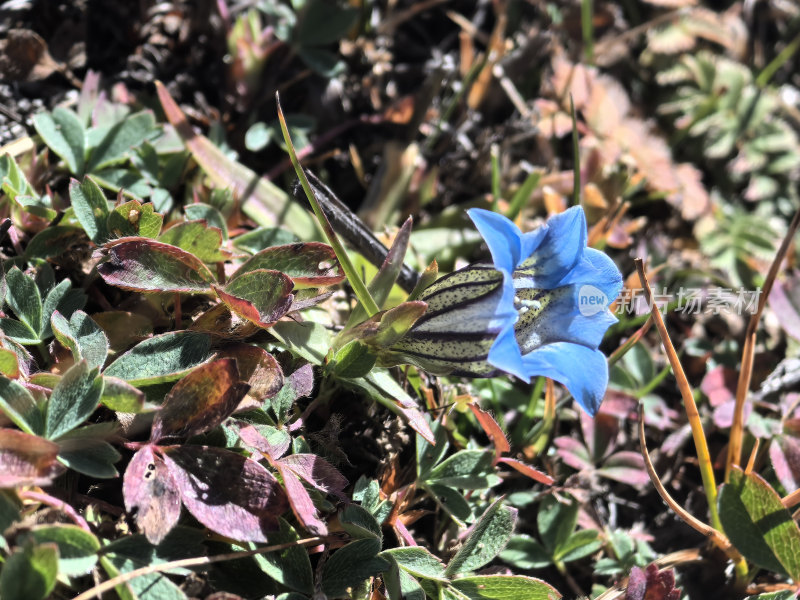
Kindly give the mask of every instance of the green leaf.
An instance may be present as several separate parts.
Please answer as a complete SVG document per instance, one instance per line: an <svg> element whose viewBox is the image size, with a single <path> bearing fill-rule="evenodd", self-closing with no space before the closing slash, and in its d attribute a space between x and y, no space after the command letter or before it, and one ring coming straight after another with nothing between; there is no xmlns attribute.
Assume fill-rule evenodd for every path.
<svg viewBox="0 0 800 600"><path fill-rule="evenodd" d="M109 211L108 202L103 192L91 177L85 176L82 183L72 178L69 187L70 200L76 217L84 229L88 237L97 244L103 244L109 237L107 223Z"/></svg>
<svg viewBox="0 0 800 600"><path fill-rule="evenodd" d="M339 519L343 529L350 534L351 537L356 539L367 538L382 540L382 533L381 526L372 514L365 508L354 504L350 504L340 511Z"/></svg>
<svg viewBox="0 0 800 600"><path fill-rule="evenodd" d="M19 355L13 350L4 348L0 348L0 374L13 378L18 378L20 374Z"/></svg>
<svg viewBox="0 0 800 600"><path fill-rule="evenodd" d="M551 554L555 554L556 550L567 542L575 529L577 523L578 509L578 503L572 498L569 503L559 502L555 496L549 495L541 501L537 517L537 523L540 536L544 546Z"/></svg>
<svg viewBox="0 0 800 600"><path fill-rule="evenodd" d="M212 284L216 282L216 278L201 260L180 248L145 238L126 238L107 249L109 260L98 265L97 270L107 283L126 289L138 291L162 291L200 293L208 293Z"/></svg>
<svg viewBox="0 0 800 600"><path fill-rule="evenodd" d="M87 237L85 231L80 227L68 225L57 225L46 228L39 232L30 240L25 249L24 257L28 262L32 259L47 259L53 257L66 255L71 252L84 251L87 245Z"/></svg>
<svg viewBox="0 0 800 600"><path fill-rule="evenodd" d="M428 481L463 489L482 489L491 487L498 484L501 480L494 473L493 461L494 455L493 451L487 450L462 450L448 458L431 470L428 476Z"/></svg>
<svg viewBox="0 0 800 600"><path fill-rule="evenodd" d="M116 167L118 168L105 168L101 170L92 172L93 179L103 188L118 194L120 191L125 197L140 200L151 197L153 193L153 189L143 177L136 171L126 168Z"/></svg>
<svg viewBox="0 0 800 600"><path fill-rule="evenodd" d="M444 574L450 578L454 575L476 570L488 563L499 554L512 535L517 514L517 510L505 506L498 500L491 505L471 528L467 538L449 563Z"/></svg>
<svg viewBox="0 0 800 600"><path fill-rule="evenodd" d="M390 562L378 556L381 544L377 538L355 540L333 553L324 566L322 574L322 591L330 598L349 597L349 589L354 588L367 579L376 575L387 569L391 566Z"/></svg>
<svg viewBox="0 0 800 600"><path fill-rule="evenodd" d="M460 492L453 488L448 486L435 484L428 484L426 486L433 495L438 504L460 525L468 524L473 518L473 512L471 506Z"/></svg>
<svg viewBox="0 0 800 600"><path fill-rule="evenodd" d="M131 150L156 133L155 117L151 111L143 111L130 116L111 127L97 146L92 150L87 168L89 172L96 171L113 164L124 161Z"/></svg>
<svg viewBox="0 0 800 600"><path fill-rule="evenodd" d="M102 422L71 430L56 440L60 448L58 458L61 463L71 469L89 476L99 478L113 478L118 476L118 472L113 465L121 458L119 452L105 440L117 435L117 427L115 422Z"/></svg>
<svg viewBox="0 0 800 600"><path fill-rule="evenodd" d="M158 237L158 241L179 247L193 254L205 263L213 263L223 261L230 257L230 253L220 250L223 241L221 231L215 227L209 227L205 221L201 220L180 222L170 227Z"/></svg>
<svg viewBox="0 0 800 600"><path fill-rule="evenodd" d="M63 376L54 389L48 402L45 426L45 437L53 439L73 429L85 421L97 407L102 391L103 383L102 378L97 377L98 370L89 368L87 361L83 360L71 367Z"/></svg>
<svg viewBox="0 0 800 600"><path fill-rule="evenodd" d="M308 0L298 23L293 32L292 41L298 46L318 46L327 45L338 41L345 36L356 23L359 15L359 9L350 7L344 8L335 3L328 2L324 0Z"/></svg>
<svg viewBox="0 0 800 600"><path fill-rule="evenodd" d="M130 350L115 360L104 372L105 376L117 377L137 386L174 381L180 378L196 366L206 361L211 355L211 337L206 334L189 331L179 331L158 335L139 343Z"/></svg>
<svg viewBox="0 0 800 600"><path fill-rule="evenodd" d="M43 112L33 116L33 123L37 132L48 146L64 161L72 174L78 175L82 174L85 162L84 158L86 146L85 132L82 122L75 113L62 107L56 107L52 113Z"/></svg>
<svg viewBox="0 0 800 600"><path fill-rule="evenodd" d="M7 286L6 295L7 302L20 321L26 325L32 332L37 333L41 332L42 318L42 302L40 292L33 279L22 272L15 265L6 275Z"/></svg>
<svg viewBox="0 0 800 600"><path fill-rule="evenodd" d="M90 368L101 368L107 357L109 346L108 341L102 329L83 311L78 310L74 312L69 321L57 311L51 315L51 326L57 340L72 352L73 357L77 361L85 358Z"/></svg>
<svg viewBox="0 0 800 600"><path fill-rule="evenodd" d="M232 242L235 247L243 251L254 254L269 247L294 243L299 241L298 237L292 233L284 229L273 227L260 227L240 235L232 239Z"/></svg>
<svg viewBox="0 0 800 600"><path fill-rule="evenodd" d="M556 600L561 598L561 594L551 586L543 581L531 577L512 575L488 575L484 576L467 577L455 580L451 584L454 588L472 600Z"/></svg>
<svg viewBox="0 0 800 600"><path fill-rule="evenodd" d="M33 397L25 387L13 380L0 375L0 410L18 427L23 431L30 434L39 435L44 434L44 421Z"/></svg>
<svg viewBox="0 0 800 600"><path fill-rule="evenodd" d="M221 213L214 207L210 205L202 203L193 203L183 206L188 220L204 220L208 226L217 228L221 233L223 239L227 241L228 237L227 225L225 220Z"/></svg>
<svg viewBox="0 0 800 600"><path fill-rule="evenodd" d="M435 437L435 444L431 444L430 442L420 435L416 435L416 450L417 472L418 479L425 480L429 478L430 471L445 455L450 446L447 434L447 429L437 420L431 424L432 431Z"/></svg>
<svg viewBox="0 0 800 600"><path fill-rule="evenodd" d="M261 269L248 272L228 282L224 289L214 285L215 292L231 311L261 327L267 327L278 321L290 309L293 298L291 293L294 286L292 280L282 272L272 270Z"/></svg>
<svg viewBox="0 0 800 600"><path fill-rule="evenodd" d="M751 596L747 596L744 600L794 600L796 597L795 592L790 590L784 590L780 591L760 594Z"/></svg>
<svg viewBox="0 0 800 600"><path fill-rule="evenodd" d="M365 376L372 368L376 362L376 356L366 345L357 340L352 340L335 353L333 360L328 365L332 370L334 375L345 378L355 378Z"/></svg>
<svg viewBox="0 0 800 600"><path fill-rule="evenodd" d="M107 227L112 234L117 237L123 237L138 236L144 238L155 238L159 235L163 222L163 215L156 212L152 203L141 204L138 200L134 199L114 207L114 210L107 216Z"/></svg>
<svg viewBox="0 0 800 600"><path fill-rule="evenodd" d="M0 573L0 596L5 600L44 600L54 589L58 572L58 552L56 544L45 544L34 546L27 546L14 552L5 562Z"/></svg>
<svg viewBox="0 0 800 600"><path fill-rule="evenodd" d="M417 546L419 547L412 547L396 548L384 551L379 556L393 558L401 568L410 574L422 578L446 582L445 567L441 560L432 554L426 548Z"/></svg>
<svg viewBox="0 0 800 600"><path fill-rule="evenodd" d="M33 345L37 344L41 341L38 334L30 328L27 324L12 318L0 318L0 331L9 339L23 345Z"/></svg>
<svg viewBox="0 0 800 600"><path fill-rule="evenodd" d="M38 527L32 530L31 534L36 542L40 544L50 542L55 543L58 548L59 557L58 566L59 573L69 576L77 576L89 573L94 567L97 561L97 553L101 546L97 538L91 533L75 525L53 525Z"/></svg>
<svg viewBox="0 0 800 600"><path fill-rule="evenodd" d="M308 242L269 247L255 254L242 264L231 277L231 282L251 271L262 269L277 270L289 276L297 287L315 287L339 284L344 278L344 273L331 246L317 242Z"/></svg>
<svg viewBox="0 0 800 600"><path fill-rule="evenodd" d="M278 339L287 350L313 364L318 365L322 364L331 346L330 332L323 325L310 321L300 323L287 320L282 322L275 323L269 331L272 335Z"/></svg>
<svg viewBox="0 0 800 600"><path fill-rule="evenodd" d="M410 575L405 570L401 570L395 562L391 568L383 573L382 577L389 600L426 600L426 595L425 591L415 578Z"/></svg>
<svg viewBox="0 0 800 600"><path fill-rule="evenodd" d="M554 556L555 560L564 563L580 559L596 552L602 547L602 541L598 539L598 531L589 529L585 529L575 533L569 537L567 541L556 549Z"/></svg>
<svg viewBox="0 0 800 600"><path fill-rule="evenodd" d="M129 413L139 413L143 411L145 396L143 392L127 382L119 378L106 375L102 376L104 381L103 392L100 399L101 403L110 409L118 412Z"/></svg>
<svg viewBox="0 0 800 600"><path fill-rule="evenodd" d="M780 498L773 488L762 478L754 473L745 474L740 468L734 466L731 471L729 483L723 485L720 490L719 503L720 519L726 534L733 544L746 558L762 568L789 575L795 581L800 581L800 530L787 509L783 507Z"/></svg>
<svg viewBox="0 0 800 600"><path fill-rule="evenodd" d="M294 546L283 550L260 555L256 559L263 571L273 579L290 588L309 595L313 593L313 573L307 550L299 546ZM298 540L300 536L288 522L278 517L279 531L270 533L269 538L270 545L288 543Z"/></svg>
<svg viewBox="0 0 800 600"><path fill-rule="evenodd" d="M509 541L506 547L499 555L500 559L518 569L527 570L545 568L553 563L553 557L539 542L525 535L513 535Z"/></svg>

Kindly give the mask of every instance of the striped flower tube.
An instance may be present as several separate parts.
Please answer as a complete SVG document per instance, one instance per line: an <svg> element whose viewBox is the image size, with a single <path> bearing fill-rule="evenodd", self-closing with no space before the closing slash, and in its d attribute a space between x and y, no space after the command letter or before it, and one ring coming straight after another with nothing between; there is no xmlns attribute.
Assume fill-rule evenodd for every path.
<svg viewBox="0 0 800 600"><path fill-rule="evenodd" d="M608 370L605 357L598 348L608 327L616 321L608 307L621 291L622 277L614 263L603 253L586 246L587 230L582 208L574 207L549 219L544 226L523 235L515 224L501 215L480 209L473 209L468 212L492 253L493 264L471 265L442 278L425 290L419 299L429 304L426 311L391 349L394 358L436 374L487 377L506 372L529 382L533 376L547 376L565 385L580 405L592 416L598 410L607 386Z"/></svg>

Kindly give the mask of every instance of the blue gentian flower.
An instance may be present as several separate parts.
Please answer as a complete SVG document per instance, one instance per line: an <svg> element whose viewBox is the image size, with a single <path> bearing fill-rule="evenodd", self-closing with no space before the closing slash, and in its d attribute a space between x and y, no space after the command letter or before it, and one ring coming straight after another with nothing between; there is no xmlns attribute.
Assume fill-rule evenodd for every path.
<svg viewBox="0 0 800 600"><path fill-rule="evenodd" d="M487 244L493 260L493 265L471 265L442 278L425 290L419 299L428 303L426 312L391 350L407 361L433 373L485 377L504 372L528 381L535 376L546 376L564 384L581 406L592 416L598 410L608 383L607 359L598 348L606 331L616 320L608 307L622 289L622 275L609 257L587 246L587 226L582 208L574 207L549 219L546 224L524 235L513 222L498 214L480 209L470 209L469 214Z"/></svg>

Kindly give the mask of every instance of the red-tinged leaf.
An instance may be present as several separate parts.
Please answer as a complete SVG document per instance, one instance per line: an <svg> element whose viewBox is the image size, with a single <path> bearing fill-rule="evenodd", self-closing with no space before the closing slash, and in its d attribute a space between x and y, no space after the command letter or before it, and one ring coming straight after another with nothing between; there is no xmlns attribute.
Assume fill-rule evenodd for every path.
<svg viewBox="0 0 800 600"><path fill-rule="evenodd" d="M153 445L148 444L134 454L125 472L123 480L123 496L127 512L137 511L136 520L138 527L152 544L157 545L163 540L179 519L181 503L178 488L163 459L155 454Z"/></svg>
<svg viewBox="0 0 800 600"><path fill-rule="evenodd" d="M267 542L268 532L278 529L277 519L288 507L285 494L275 477L262 465L233 452L213 447L185 445L163 448L165 462L179 489L183 503L195 518L208 528L224 536L240 541Z"/></svg>
<svg viewBox="0 0 800 600"><path fill-rule="evenodd" d="M675 578L672 568L660 571L655 564L651 564L644 570L638 567L633 567L630 574L625 600L678 600L681 596L681 591L675 588Z"/></svg>
<svg viewBox="0 0 800 600"><path fill-rule="evenodd" d="M540 483L547 485L552 485L555 481L553 478L538 470L533 467L513 458L503 457L496 462L508 465L524 475Z"/></svg>
<svg viewBox="0 0 800 600"><path fill-rule="evenodd" d="M703 379L701 385L701 391L708 397L710 402L713 407L717 407L725 403L735 399L735 391L738 379L738 372L728 367L719 365L708 372Z"/></svg>
<svg viewBox="0 0 800 600"><path fill-rule="evenodd" d="M247 260L231 277L231 282L249 272L256 270L275 270L284 273L292 279L296 287L317 287L333 285L343 282L345 276L333 250L329 245L319 242L308 242L269 247L257 253Z"/></svg>
<svg viewBox="0 0 800 600"><path fill-rule="evenodd" d="M555 439L554 443L557 449L556 453L562 459L564 463L579 471L587 469L594 469L594 465L585 446L579 441L573 438L564 436Z"/></svg>
<svg viewBox="0 0 800 600"><path fill-rule="evenodd" d="M199 315L188 329L206 333L227 340L242 340L250 337L261 330L258 326L230 310L226 304L220 303Z"/></svg>
<svg viewBox="0 0 800 600"><path fill-rule="evenodd" d="M398 409L408 421L409 424L413 430L429 443L435 445L435 437L431 428L423 413L415 407L408 407L404 406L398 402Z"/></svg>
<svg viewBox="0 0 800 600"><path fill-rule="evenodd" d="M645 469L643 457L640 453L632 451L620 451L607 458L598 470L598 474L613 480L633 486L640 486L648 484L650 481L649 477Z"/></svg>
<svg viewBox="0 0 800 600"><path fill-rule="evenodd" d="M318 512L308 492L305 488L300 480L296 477L291 469L281 464L281 461L276 461L275 466L280 473L283 480L287 496L292 509L299 522L313 535L327 535L327 526L319 517Z"/></svg>
<svg viewBox="0 0 800 600"><path fill-rule="evenodd" d="M282 466L290 469L299 477L317 489L344 499L342 492L348 484L347 479L332 465L322 457L312 454L304 454L300 453L288 456L280 460Z"/></svg>
<svg viewBox="0 0 800 600"><path fill-rule="evenodd" d="M796 438L787 435L783 435L772 441L770 445L769 452L770 458L777 477L781 484L785 489L788 494L800 488L800 444Z"/></svg>
<svg viewBox="0 0 800 600"><path fill-rule="evenodd" d="M145 238L122 238L106 245L108 260L97 266L98 271L108 284L136 291L163 291L197 293L209 293L211 286L216 280L210 270L195 256L177 247Z"/></svg>
<svg viewBox="0 0 800 600"><path fill-rule="evenodd" d="M484 431L494 444L495 450L495 456L498 458L503 454L510 451L510 446L506 437L499 425L490 413L483 410L473 403L468 405Z"/></svg>
<svg viewBox="0 0 800 600"><path fill-rule="evenodd" d="M231 159L207 138L195 133L183 113L160 82L156 82L156 91L166 116L198 163L218 188L232 190L236 198L241 202L244 212L263 226L274 226L283 222L302 239L312 239L317 233L313 219L297 202L292 202L284 192L243 165Z"/></svg>
<svg viewBox="0 0 800 600"><path fill-rule="evenodd" d="M220 298L233 312L261 327L268 327L276 322L288 312L293 300L293 284L291 279L279 271L261 269L248 272L229 282L223 289L214 285L214 290Z"/></svg>
<svg viewBox="0 0 800 600"><path fill-rule="evenodd" d="M768 299L769 304L777 317L780 324L788 334L796 340L800 340L800 312L792 299L799 297L793 293L798 286L798 280L796 277L790 280L788 285L779 280L775 280Z"/></svg>
<svg viewBox="0 0 800 600"><path fill-rule="evenodd" d="M186 376L177 382L165 398L161 410L157 412L152 426L151 440L156 441L166 437L190 437L206 431L218 425L231 414L247 392L248 386L240 382L236 361L231 358L224 358L198 366Z"/></svg>
<svg viewBox="0 0 800 600"><path fill-rule="evenodd" d="M258 401L262 401L272 397L279 392L285 382L280 366L274 357L263 349L256 346L244 344L239 344L226 348L219 354L220 358L227 357L235 359L241 379L247 383L250 387L248 395Z"/></svg>
<svg viewBox="0 0 800 600"><path fill-rule="evenodd" d="M24 485L49 485L56 476L63 470L57 461L59 449L58 445L48 440L13 429L0 429L0 488L9 488Z"/></svg>
<svg viewBox="0 0 800 600"><path fill-rule="evenodd" d="M282 456L288 449L291 444L291 438L288 434L282 438L279 444L273 443L263 435L252 425L243 423L239 423L239 436L246 444L261 452L272 460L276 460Z"/></svg>

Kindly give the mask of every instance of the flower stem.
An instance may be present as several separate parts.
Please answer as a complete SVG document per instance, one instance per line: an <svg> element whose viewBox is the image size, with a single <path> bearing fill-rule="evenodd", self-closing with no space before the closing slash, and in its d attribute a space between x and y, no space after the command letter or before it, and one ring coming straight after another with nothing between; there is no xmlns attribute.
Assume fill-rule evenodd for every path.
<svg viewBox="0 0 800 600"><path fill-rule="evenodd" d="M305 193L320 224L330 244L333 248L337 257L354 292L369 317L379 312L379 308L369 292L366 286L359 276L348 255L322 210L316 197L313 192L303 169L298 160L281 106L277 92L276 99L278 116L282 133L287 146L288 154Z"/></svg>
<svg viewBox="0 0 800 600"><path fill-rule="evenodd" d="M646 276L643 262L641 258L636 258L635 263L648 304L651 308L651 314L660 335L662 343L675 376L682 396L687 417L689 421L696 449L703 485L707 499L712 526L718 531L723 532L717 505L717 488L709 451L701 419L694 398L692 390L670 338L661 313L658 306L652 301L652 292Z"/></svg>

